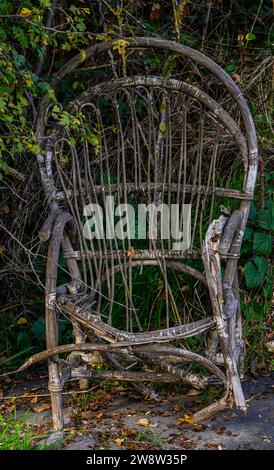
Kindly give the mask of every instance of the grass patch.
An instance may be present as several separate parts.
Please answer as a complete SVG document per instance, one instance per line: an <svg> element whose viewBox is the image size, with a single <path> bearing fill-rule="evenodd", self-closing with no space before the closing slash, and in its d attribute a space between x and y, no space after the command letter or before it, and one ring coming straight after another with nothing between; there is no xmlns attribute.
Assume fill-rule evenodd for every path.
<svg viewBox="0 0 274 470"><path fill-rule="evenodd" d="M19 419L16 414L16 411L12 416L6 417L0 414L0 450L42 450L53 449L55 444L47 445L43 442L40 443L40 441L46 438L48 434L43 434L35 433L32 425L28 423L28 418L29 416L27 412L23 417Z"/></svg>

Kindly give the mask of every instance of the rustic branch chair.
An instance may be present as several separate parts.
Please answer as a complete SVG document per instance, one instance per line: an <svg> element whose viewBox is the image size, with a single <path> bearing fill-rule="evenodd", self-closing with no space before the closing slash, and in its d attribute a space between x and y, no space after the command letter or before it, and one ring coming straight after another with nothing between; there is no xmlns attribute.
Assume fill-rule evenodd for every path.
<svg viewBox="0 0 274 470"><path fill-rule="evenodd" d="M71 89L72 99L64 108L58 123L51 122L51 107L46 100L42 101L37 123L37 135L43 151L38 157L40 172L50 214L40 232L40 240L49 241L46 277L46 327L47 349L39 358L49 358L49 388L51 395L54 428L60 430L63 426L62 390L66 381L79 378L83 388L87 380L108 379L136 382L136 388L145 395L154 396L147 382L180 382L202 390L212 383L224 384L223 404L234 403L244 411L246 407L238 370L241 365L243 348L237 272L237 263L256 179L257 165L257 146L254 125L247 103L235 82L222 68L200 52L174 42L149 38L127 38L95 45L75 57L55 76L53 84L62 96L62 86ZM140 204L191 205L189 219L191 238L188 248L174 249L173 239L161 239L157 230L155 240L132 237L132 231L122 240L118 236L89 239L86 235L92 228L86 208L95 203L105 209L109 199L112 195L115 204L130 203L135 207ZM73 324L75 344L58 346L58 318L64 314ZM85 69L95 73L83 92L77 93L71 85L79 73L85 73ZM103 363L109 367L96 368L96 364ZM189 305L185 300L188 292L191 298ZM57 273L63 281L57 285ZM184 230L180 216L179 230ZM159 226L159 214L154 225ZM154 288L154 301L150 296Z"/></svg>

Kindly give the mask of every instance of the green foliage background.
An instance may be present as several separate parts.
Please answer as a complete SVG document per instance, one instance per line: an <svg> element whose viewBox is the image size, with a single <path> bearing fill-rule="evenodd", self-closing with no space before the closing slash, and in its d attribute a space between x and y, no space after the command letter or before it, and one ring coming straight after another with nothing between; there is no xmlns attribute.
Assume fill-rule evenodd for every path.
<svg viewBox="0 0 274 470"><path fill-rule="evenodd" d="M177 1L127 0L123 1L69 0L54 1L50 0L20 1L0 0L0 154L1 188L0 211L1 222L0 255L0 360L5 368L14 367L28 354L44 347L45 332L43 314L43 279L45 268L46 247L40 244L36 235L44 217L43 199L40 185L37 179L35 155L39 149L34 133L37 110L41 97L47 97L54 104L56 100L55 91L50 87L51 76L79 51L85 61L84 48L108 37L116 38L121 34L128 36L158 36L168 39L176 39L176 24L180 31L179 42L203 51L223 67L241 87L250 106L256 125L260 150L260 168L255 200L245 235L240 273L242 308L244 317L247 351L247 365L269 366L269 360L263 344L272 339L273 318L271 261L274 211L273 192L274 185L272 148L273 134L271 91L271 44L272 0L239 0ZM86 82L92 75L92 64L83 67L71 83L62 82L60 91L64 104L71 98L71 93L83 91ZM61 333L64 341L71 339L66 320L61 320ZM66 124L65 112L53 117ZM24 182L18 179L13 169L25 176ZM178 12L174 16L174 4Z"/></svg>

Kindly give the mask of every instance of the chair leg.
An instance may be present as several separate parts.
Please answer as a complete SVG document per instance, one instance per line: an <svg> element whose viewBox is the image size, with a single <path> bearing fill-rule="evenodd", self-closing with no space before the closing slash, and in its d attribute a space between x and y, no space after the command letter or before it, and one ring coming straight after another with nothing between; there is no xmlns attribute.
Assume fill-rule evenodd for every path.
<svg viewBox="0 0 274 470"><path fill-rule="evenodd" d="M234 395L236 406L245 411L246 409L245 397L244 396L238 371L237 367L237 363L235 355L235 351L230 341L229 336L226 330L226 326L223 320L220 318L218 322L217 327L219 335L220 342L220 346L223 354L225 367L227 372L227 383L228 389L232 390Z"/></svg>
<svg viewBox="0 0 274 470"><path fill-rule="evenodd" d="M63 431L64 421L63 407L62 394L63 384L60 378L59 370L58 369L58 365L51 361L49 361L49 367L48 365L49 373L49 382L48 387L50 391L51 398L52 412L53 426L55 431Z"/></svg>
<svg viewBox="0 0 274 470"><path fill-rule="evenodd" d="M73 330L75 341L76 344L85 342L85 335L83 331L79 322L73 321ZM84 378L80 378L82 379L79 379L79 386L80 390L87 390L88 388L88 379ZM83 367L86 369L86 366Z"/></svg>
<svg viewBox="0 0 274 470"><path fill-rule="evenodd" d="M234 330L234 323L233 321L230 328L223 315L223 289L221 267L221 263L219 253L219 243L226 221L226 217L222 215L218 219L213 221L208 229L203 246L202 258L204 265L212 304L212 308L216 319L216 326L222 352L227 373L227 387L229 392L233 391L236 406L243 410L246 410L246 404L237 368L237 361L235 347L235 332L231 338L231 329ZM230 271L233 269L233 279L235 275L236 267L229 265ZM228 264L225 270L228 271ZM234 321L235 321L235 311L234 313Z"/></svg>
<svg viewBox="0 0 274 470"><path fill-rule="evenodd" d="M234 293L238 303L237 308L235 322L235 337L237 356L237 363L241 379L245 378L244 377L244 357L245 355L242 325L242 320L240 302L239 287L238 276L238 272L236 271L234 279L233 284Z"/></svg>
<svg viewBox="0 0 274 470"><path fill-rule="evenodd" d="M49 382L48 386L51 396L52 412L53 426L56 431L61 431L63 428L63 424L64 420L63 415L63 409L62 396L63 382L61 379L60 372L57 364L54 360L54 356L48 361L49 378ZM45 313L46 331L46 340L48 349L58 346L58 336L57 317L55 303L55 299L53 294L46 295L46 309Z"/></svg>

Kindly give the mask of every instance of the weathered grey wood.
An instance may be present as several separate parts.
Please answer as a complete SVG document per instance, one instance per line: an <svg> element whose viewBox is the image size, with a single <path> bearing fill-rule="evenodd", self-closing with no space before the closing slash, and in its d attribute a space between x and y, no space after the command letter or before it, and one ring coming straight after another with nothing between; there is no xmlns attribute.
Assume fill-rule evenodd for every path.
<svg viewBox="0 0 274 470"><path fill-rule="evenodd" d="M142 266L141 262L137 264L136 260L142 260L143 265L154 264L149 262L152 260L165 259L170 260L197 259L201 259L201 252L196 250L191 251L175 250L160 250L156 249L154 250L136 249L133 254L128 255L128 250L108 250L100 252L101 251L73 251L64 253L64 257L68 260L74 258L75 260L92 259L97 258L103 255L106 258L112 258L115 260L124 257L122 258L132 259L132 263L136 263L136 266ZM201 272L190 266L180 263L175 264L175 261L165 263L175 270L180 270L185 273L197 278L206 285L206 279ZM236 263L240 255L231 253L221 255L221 259L235 259ZM117 270L119 265L115 265L113 268L114 272ZM147 264L145 260L149 260Z"/></svg>
<svg viewBox="0 0 274 470"><path fill-rule="evenodd" d="M147 372L144 374L143 372L123 371L104 371L88 370L84 370L81 368L76 368L71 371L71 377L76 379L81 378L86 378L94 380L107 380L137 382L154 382L171 383L175 383L179 381L178 377L172 376L169 374L153 372Z"/></svg>
<svg viewBox="0 0 274 470"><path fill-rule="evenodd" d="M71 215L65 212L60 212L55 220L52 230L52 236L50 242L48 251L46 283L45 287L46 291L46 305L45 312L46 338L47 348L51 349L58 345L58 330L56 310L56 295L57 273L59 252L63 231L66 224L71 219ZM51 395L52 408L53 424L55 429L60 430L63 428L63 414L62 397L61 392L63 387L58 366L54 361L54 357L49 360L49 388Z"/></svg>
<svg viewBox="0 0 274 470"><path fill-rule="evenodd" d="M238 210L233 212L233 213L229 218L227 222L223 231L219 246L219 253L223 255L228 253L232 244L235 235L237 230L239 229L244 216L243 212L240 210Z"/></svg>
<svg viewBox="0 0 274 470"><path fill-rule="evenodd" d="M51 212L49 216L48 216L46 220L42 226L39 231L39 237L41 241L47 241L49 240L51 236L54 223L57 217L62 211L61 209L57 209L52 211Z"/></svg>
<svg viewBox="0 0 274 470"><path fill-rule="evenodd" d="M237 299L235 297L232 287L227 283L223 283L223 292L224 302L223 315L225 320L227 320L234 316L237 309L238 303Z"/></svg>
<svg viewBox="0 0 274 470"><path fill-rule="evenodd" d="M239 289L238 274L236 269L235 277L233 282L233 286L235 297L237 300L237 306L235 318L235 325L234 329L235 333L235 341L236 357L239 371L241 379L243 379L245 371L244 368L244 344L243 335L242 320L240 304L240 298Z"/></svg>
<svg viewBox="0 0 274 470"><path fill-rule="evenodd" d="M60 308L76 319L86 327L93 330L99 336L111 342L120 341L127 345L131 345L165 341L167 340L184 338L197 335L210 328L215 325L215 320L210 317L195 322L166 329L140 333L132 333L119 330L103 322L100 318L100 316L90 312L89 309L81 308L77 307L68 297L63 296L59 297L57 302Z"/></svg>
<svg viewBox="0 0 274 470"><path fill-rule="evenodd" d="M100 194L105 193L117 192L122 193L126 192L130 194L132 193L147 192L152 190L156 191L159 190L175 192L175 193L180 192L202 194L209 195L214 194L218 196L230 197L230 198L248 201L252 199L251 195L242 191L226 188L186 185L184 186L175 184L150 183L150 184L144 182L139 185L135 185L134 183L101 185L93 187L84 187L83 190L84 194L96 193ZM61 201L74 195L78 196L80 194L76 191L68 190L66 194L62 191L56 192L56 200Z"/></svg>
<svg viewBox="0 0 274 470"><path fill-rule="evenodd" d="M41 239L50 241L47 275L46 321L48 350L32 359L24 365L48 358L54 428L62 428L62 405L60 392L65 381L72 377L128 380L133 381L184 381L202 388L210 381L174 366L174 359L199 364L226 384L227 396L195 416L199 421L228 405L232 389L237 405L244 409L245 404L237 369L242 349L242 332L237 275L237 263L255 184L258 160L255 128L249 108L239 88L230 76L219 66L203 54L181 44L156 38L126 38L129 57L136 50L166 50L170 57L182 56L204 67L224 86L237 105L239 112L239 124L235 122L227 111L208 93L190 83L172 79L165 72L162 77L134 76L119 78L119 68L112 59L111 67L113 79L87 88L82 95L68 105L67 110L72 114L89 106L93 106L102 140L100 151L96 158L89 158L88 143L81 142L81 153L78 159L78 149L69 140L66 130L58 124L46 131L49 102L45 97L40 102L37 118L36 135L43 152L37 157L46 203L49 207L50 215L42 228ZM129 195L160 203L164 194L168 194L168 201L188 197L192 202L194 195L203 208L217 197L227 197L240 201L240 208L229 217L221 216L208 230L202 252L205 274L182 262L184 258L200 259L201 253L192 246L188 253L165 249L159 239L146 250L128 249L123 241L120 251L117 244L109 246L104 239L98 248L88 248L80 232L81 220L80 210L88 199L97 202L114 192L119 202L126 201ZM132 310L138 321L132 299L132 268L158 265L165 282L166 299L173 297L167 282L167 269L182 272L200 281L210 292L213 315L193 323L149 332L131 333L130 320L126 320L128 331L119 331L100 319L102 292L102 283L107 287L110 303L112 307L115 274L120 272L127 294L125 315L130 319ZM193 169L193 185L186 176L182 184L172 182L171 156L175 153L170 123L169 97L173 92L201 106L200 135L195 148L196 162ZM244 181L241 191L211 183L211 172L215 171L215 157L218 153L218 142L214 143L207 185L202 184L201 167L203 151L204 109L217 124L219 131L230 137L237 146L243 167ZM135 169L133 180L127 181L125 140L117 98L122 90L130 104L131 148ZM116 120L116 147L109 152L99 110L93 100L107 95L111 99ZM209 331L206 358L181 348L166 346L160 343L199 334ZM56 309L69 315L73 325L77 345L58 346ZM81 366L84 351L89 351L112 363L119 371L94 371ZM180 163L176 170L181 174L189 156L187 129L187 108L185 100L181 110L182 140L180 151ZM56 292L57 268L60 246L65 256L71 281ZM150 137L142 128L138 120L132 89L143 96L146 108ZM82 55L78 54L53 76L53 89L66 76L82 65ZM122 362L135 359L138 363L145 362L153 369L162 369L165 373L126 371ZM85 52L86 59L106 52L111 55L115 43L111 41L90 46ZM92 176L95 165L103 172L102 162L118 164L117 179L114 184L110 179L110 166L107 167L108 182L102 175ZM61 166L53 151L60 145L67 146L66 158L73 163L72 170L65 175L66 168ZM58 354L70 352L78 359L63 371L61 361L56 359ZM152 97L155 88L162 93L159 99L161 109L157 128ZM212 362L222 356L227 376ZM193 215L195 232L199 215L198 202ZM59 203L66 205L73 216L64 215ZM224 276L222 280L220 265L221 259L226 262ZM147 156L142 155L140 139L145 142ZM144 158L149 161L143 175L141 170ZM86 158L85 170L81 173L80 162ZM87 340L86 332L92 344L82 344ZM96 344L103 339L111 344ZM64 176L70 181L70 185L64 183ZM80 306L84 294L86 303ZM81 277L78 261L82 263ZM164 153L163 141L168 144ZM74 248L73 242L80 243ZM217 353L219 345L222 353Z"/></svg>
<svg viewBox="0 0 274 470"><path fill-rule="evenodd" d="M222 411L226 410L230 406L227 398L226 396L197 412L192 416L192 420L196 423L198 423L207 419Z"/></svg>
<svg viewBox="0 0 274 470"><path fill-rule="evenodd" d="M186 383L198 389L205 389L208 385L208 381L206 377L198 376L198 375L180 368L176 367L165 360L166 359L156 357L150 353L144 353L140 352L139 357L143 359L149 366L157 367L170 374L170 375L175 377L184 383Z"/></svg>
<svg viewBox="0 0 274 470"><path fill-rule="evenodd" d="M154 401L158 399L157 397L157 393L156 393L151 389L149 387L142 383L137 382L137 383L133 382L132 385L145 399L149 399ZM121 364L117 358L117 356L111 353L108 352L104 353L104 355L109 363L115 367L115 369L122 371L126 371L126 368ZM136 357L135 360L136 362Z"/></svg>
<svg viewBox="0 0 274 470"><path fill-rule="evenodd" d="M227 382L224 374L213 362L206 358L195 353L182 348L174 347L170 346L148 345L140 346L134 346L133 351L151 352L157 355L157 356L162 355L167 355L181 357L184 362L190 362L199 364L204 367L210 372L220 379L223 383Z"/></svg>
<svg viewBox="0 0 274 470"><path fill-rule="evenodd" d="M234 348L234 343L231 344L227 329L227 324L223 312L223 306L224 302L222 288L220 261L219 252L218 252L221 235L226 222L226 217L222 215L218 220L214 220L207 231L203 247L203 258L211 299L213 309L220 343L228 373L227 387L233 391L235 402L238 407L245 411L246 407L245 400L240 381L237 369L235 349Z"/></svg>

